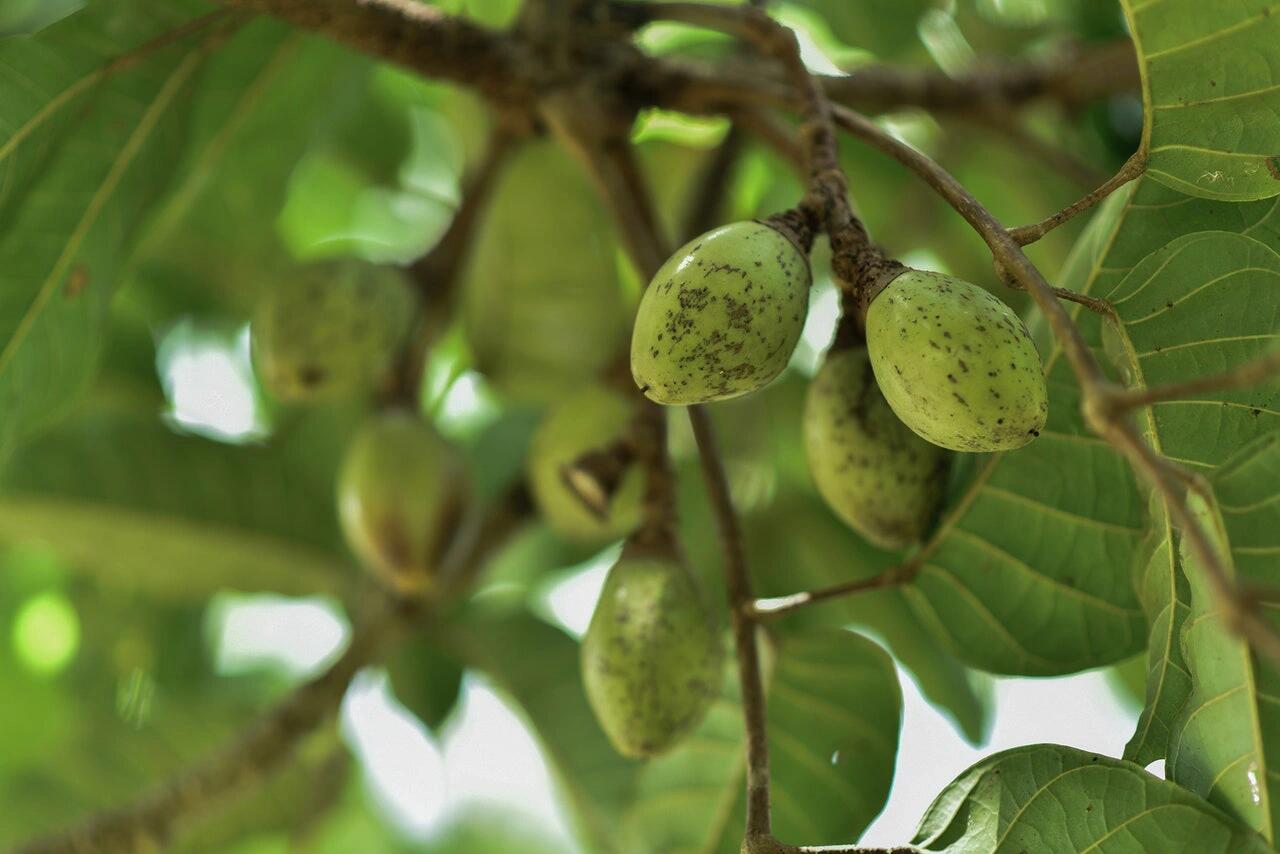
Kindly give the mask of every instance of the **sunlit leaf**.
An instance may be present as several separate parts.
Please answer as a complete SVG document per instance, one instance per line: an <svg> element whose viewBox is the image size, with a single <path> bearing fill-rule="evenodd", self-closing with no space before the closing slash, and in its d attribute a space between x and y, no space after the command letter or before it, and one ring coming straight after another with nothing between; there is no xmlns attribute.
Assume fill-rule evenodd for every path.
<svg viewBox="0 0 1280 854"><path fill-rule="evenodd" d="M1166 185L1195 196L1240 201L1280 195L1280 71L1275 62L1275 46L1280 40L1280 10L1272 0L1238 0L1210 3L1195 0L1121 0L1139 53L1146 121L1142 142L1149 174Z"/></svg>
<svg viewBox="0 0 1280 854"><path fill-rule="evenodd" d="M940 794L924 817L913 843L927 850L961 854L1057 854L1155 852L1170 854L1262 854L1270 849L1259 837L1237 825L1217 809L1184 789L1146 773L1137 765L1058 745L1031 745L996 754L971 767Z"/></svg>

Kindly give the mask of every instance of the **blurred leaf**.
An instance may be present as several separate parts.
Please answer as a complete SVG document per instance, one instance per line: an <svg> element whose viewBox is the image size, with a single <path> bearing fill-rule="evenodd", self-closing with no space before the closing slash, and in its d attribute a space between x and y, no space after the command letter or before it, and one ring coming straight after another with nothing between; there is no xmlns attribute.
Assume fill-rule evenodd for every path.
<svg viewBox="0 0 1280 854"><path fill-rule="evenodd" d="M518 151L505 168L483 222L465 279L461 313L478 368L502 391L519 399L547 402L560 396L566 387L592 379L623 351L629 318L615 267L613 228L584 175L567 154L547 142L533 142ZM545 219L548 199L555 199L555 220Z"/></svg>
<svg viewBox="0 0 1280 854"><path fill-rule="evenodd" d="M1046 744L1021 747L995 754L974 765L943 791L926 812L913 843L928 850L960 854L1078 854L1082 852L1179 852L1199 854L1262 854L1270 848L1253 833L1237 826L1219 810L1177 786L1146 773L1139 766L1066 747Z"/></svg>
<svg viewBox="0 0 1280 854"><path fill-rule="evenodd" d="M901 717L901 694L891 660L876 644L855 634L835 629L782 639L775 660L766 666L774 830L778 839L809 844L847 842L858 837L884 805L893 776ZM622 830L627 852L738 852L745 819L743 723L734 664L726 667L724 698L713 706L704 723L671 753L650 761L640 774L635 804L629 810Z"/></svg>
<svg viewBox="0 0 1280 854"><path fill-rule="evenodd" d="M351 582L351 572L337 543L330 486L311 472L289 464L287 448L239 448L174 433L153 418L113 414L87 415L25 448L0 480L0 537L10 542L45 541L76 568L91 574L102 583L178 600L200 600L220 589L279 592L289 594L342 593Z"/></svg>
<svg viewBox="0 0 1280 854"><path fill-rule="evenodd" d="M1146 119L1142 147L1147 156L1147 173L1167 186L1195 196L1238 201L1266 198L1280 194L1280 70L1265 57L1274 57L1274 46L1280 42L1280 18L1272 0L1241 0L1237 2L1205 4L1196 0L1121 0L1138 51Z"/></svg>
<svg viewBox="0 0 1280 854"><path fill-rule="evenodd" d="M82 8L85 0L0 0L0 39L12 36L30 34L50 25Z"/></svg>
<svg viewBox="0 0 1280 854"><path fill-rule="evenodd" d="M98 2L31 37L0 40L0 124L7 129L0 142L0 271L0 343L0 450L64 412L94 371L101 348L107 304L152 198L170 179L184 143L180 131L191 88L208 56L222 41L221 21L188 27L192 3L133 0L126 2Z"/></svg>
<svg viewBox="0 0 1280 854"><path fill-rule="evenodd" d="M459 661L447 653L433 639L420 635L415 635L397 648L386 665L393 690L397 699L433 732L438 730L453 710L457 702L462 682L463 668Z"/></svg>
<svg viewBox="0 0 1280 854"><path fill-rule="evenodd" d="M563 632L522 611L486 613L475 607L445 629L445 642L470 666L482 671L522 712L542 746L584 841L589 841L592 851L620 851L616 830L624 805L630 800L638 764L615 753L592 715L581 680L578 643Z"/></svg>

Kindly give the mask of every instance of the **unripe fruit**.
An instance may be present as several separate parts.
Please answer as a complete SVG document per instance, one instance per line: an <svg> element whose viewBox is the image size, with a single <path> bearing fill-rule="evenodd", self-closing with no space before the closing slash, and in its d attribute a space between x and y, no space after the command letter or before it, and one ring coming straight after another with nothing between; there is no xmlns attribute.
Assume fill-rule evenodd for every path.
<svg viewBox="0 0 1280 854"><path fill-rule="evenodd" d="M640 522L643 476L636 464L629 465L621 476L602 516L592 512L565 481L564 471L586 454L604 449L626 436L635 410L634 403L610 388L589 386L550 409L534 436L530 450L527 475L533 498L543 518L558 535L576 542L597 544L625 537Z"/></svg>
<svg viewBox="0 0 1280 854"><path fill-rule="evenodd" d="M341 528L353 553L386 584L402 594L417 594L430 587L438 562L462 513L463 467L457 454L427 423L407 412L395 412L374 416L352 440L339 474L338 507Z"/></svg>
<svg viewBox="0 0 1280 854"><path fill-rule="evenodd" d="M667 750L698 725L718 692L723 648L710 615L687 568L675 557L632 551L626 552L610 571L581 647L583 677L588 699L601 726L619 752L630 757L650 757Z"/></svg>
<svg viewBox="0 0 1280 854"><path fill-rule="evenodd" d="M347 395L373 385L390 368L410 330L417 306L415 296L399 272L358 262L349 261L316 265L283 282L266 294L256 309L251 326L251 347L254 364L265 387L280 399L293 401L327 399Z"/></svg>
<svg viewBox="0 0 1280 854"><path fill-rule="evenodd" d="M805 452L817 489L834 512L869 541L884 548L902 548L921 540L944 492L947 452L917 436L899 420L877 387L866 348L858 347L830 353L808 388L803 418Z"/></svg>
<svg viewBox="0 0 1280 854"><path fill-rule="evenodd" d="M660 268L643 296L635 322L631 348L631 370L636 383L649 398L661 404L684 405L731 398L760 389L784 370L804 327L811 276L807 257L792 241L774 228L755 222L739 222L719 227L687 243Z"/></svg>
<svg viewBox="0 0 1280 854"><path fill-rule="evenodd" d="M632 309L619 282L617 249L611 221L590 184L569 155L550 141L523 144L504 168L484 217L465 277L461 303L463 327L478 368L502 393L522 400L552 402L563 398L564 390L590 382L615 359L625 339Z"/></svg>
<svg viewBox="0 0 1280 854"><path fill-rule="evenodd" d="M1003 302L981 288L940 273L910 270L893 279L873 300L866 316L866 336L875 378L886 400L903 422L922 437L942 447L960 451L989 452L1017 449L1038 436L1047 419L1047 392L1042 366L1032 339L1019 317Z"/></svg>

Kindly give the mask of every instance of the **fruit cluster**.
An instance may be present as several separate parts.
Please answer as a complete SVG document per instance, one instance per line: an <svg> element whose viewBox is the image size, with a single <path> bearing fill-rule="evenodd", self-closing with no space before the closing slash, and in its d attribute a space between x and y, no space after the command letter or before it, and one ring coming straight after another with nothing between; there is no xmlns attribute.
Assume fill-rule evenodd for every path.
<svg viewBox="0 0 1280 854"><path fill-rule="evenodd" d="M870 542L887 549L909 548L926 538L943 499L951 451L992 452L1017 449L1039 435L1047 416L1047 395L1040 359L1026 327L1012 310L985 290L939 273L903 269L880 284L861 318L846 318L841 333L809 387L803 413L804 447L816 488L837 515ZM595 546L630 537L620 559L611 569L580 650L585 691L603 729L621 754L647 758L670 748L699 723L719 691L723 644L712 611L670 537L642 537L644 474L631 452L640 399L601 383L589 386L552 404L532 441L526 472L530 493L548 527L568 540ZM687 243L658 271L640 302L631 339L631 373L642 394L661 405L697 404L747 395L767 385L787 367L805 325L811 280L806 248L771 223L741 222L717 228ZM352 441L339 477L339 518L350 548L389 588L405 596L430 593L467 493L460 457L419 414L395 410L375 415ZM376 383L401 353L417 309L411 293L396 275L356 264L312 269L268 296L253 323L253 354L265 386L285 400L313 400L347 394ZM595 459L604 475L597 481L584 474L584 462Z"/></svg>

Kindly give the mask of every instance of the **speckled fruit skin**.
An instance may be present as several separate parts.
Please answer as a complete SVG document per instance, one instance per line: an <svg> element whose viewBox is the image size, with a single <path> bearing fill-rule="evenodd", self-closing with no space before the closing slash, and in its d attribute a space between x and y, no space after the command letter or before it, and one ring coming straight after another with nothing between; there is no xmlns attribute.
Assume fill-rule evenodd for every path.
<svg viewBox="0 0 1280 854"><path fill-rule="evenodd" d="M255 367L264 386L278 398L289 401L312 401L346 396L371 386L388 370L410 330L417 308L416 296L398 272L360 262L345 261L311 266L271 290L259 303L251 323L251 351Z"/></svg>
<svg viewBox="0 0 1280 854"><path fill-rule="evenodd" d="M830 353L808 388L803 417L804 446L809 467L820 494L836 514L873 544L886 548L903 548L922 539L943 494L948 454L942 449L920 438L900 421L877 388L866 348L858 347Z"/></svg>
<svg viewBox="0 0 1280 854"><path fill-rule="evenodd" d="M626 553L610 571L580 651L585 689L598 721L618 751L627 756L641 758L657 755L672 747L700 722L718 692L723 648L709 613L686 566L670 556Z"/></svg>
<svg viewBox="0 0 1280 854"><path fill-rule="evenodd" d="M966 452L994 452L1020 448L1038 436L1047 418L1047 394L1042 366L1033 341L1019 317L999 299L977 286L934 272L910 270L895 278L872 302L866 317L867 342L875 377L883 395L900 419L920 436L941 447Z"/></svg>
<svg viewBox="0 0 1280 854"><path fill-rule="evenodd" d="M805 323L811 275L807 259L792 241L773 228L754 222L739 222L719 227L693 240L676 252L659 270L642 298L634 327L631 348L631 368L635 382L649 398L661 404L684 405L736 397L760 389L785 369Z"/></svg>
<svg viewBox="0 0 1280 854"><path fill-rule="evenodd" d="M599 544L626 537L640 522L643 476L637 465L630 466L622 478L603 519L592 513L564 482L561 469L585 454L608 446L625 435L635 410L634 404L621 394L605 386L589 386L550 409L533 437L527 464L527 478L536 506L552 530L566 539L585 544Z"/></svg>
<svg viewBox="0 0 1280 854"><path fill-rule="evenodd" d="M341 527L350 548L369 570L396 591L407 594L418 593L430 587L439 558L461 513L462 464L456 452L425 422L407 412L395 411L373 416L352 439L339 474L338 509Z"/></svg>

